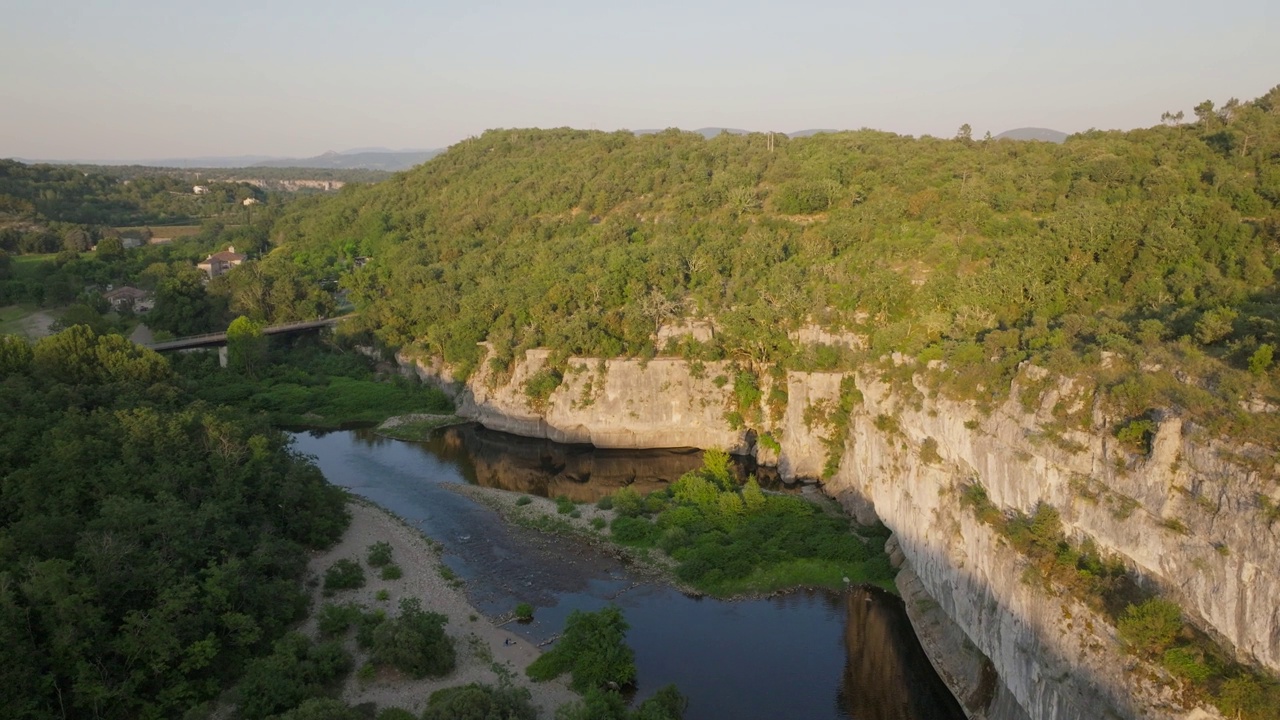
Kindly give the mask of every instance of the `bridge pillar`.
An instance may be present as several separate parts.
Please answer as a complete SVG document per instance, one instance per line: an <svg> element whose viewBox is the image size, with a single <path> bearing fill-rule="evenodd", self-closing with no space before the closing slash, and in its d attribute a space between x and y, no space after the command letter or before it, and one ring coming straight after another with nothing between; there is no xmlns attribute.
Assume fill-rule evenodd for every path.
<svg viewBox="0 0 1280 720"><path fill-rule="evenodd" d="M228 350L226 345L218 346L218 352L219 366L222 368L226 368L228 364Z"/></svg>

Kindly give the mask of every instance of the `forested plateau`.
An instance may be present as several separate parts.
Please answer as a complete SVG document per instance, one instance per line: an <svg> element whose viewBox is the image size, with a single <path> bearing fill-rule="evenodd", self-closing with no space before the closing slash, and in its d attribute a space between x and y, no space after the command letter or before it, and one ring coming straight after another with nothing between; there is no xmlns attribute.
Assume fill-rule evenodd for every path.
<svg viewBox="0 0 1280 720"><path fill-rule="evenodd" d="M794 138L724 134L713 139L673 130L648 136L569 130L497 130L461 143L433 161L378 185L358 187L287 213L272 232L279 249L304 267L331 268L359 256L371 260L344 278L365 322L383 343L441 357L465 378L486 355L503 367L534 346L552 348L558 370L567 356L653 356L659 327L700 318L714 323L714 338L678 348L690 360L732 358L759 373L770 367L852 367L893 354L921 361L944 360L952 391L992 398L1019 364L1029 359L1065 374L1129 365L1135 376L1107 380L1139 414L1159 399L1213 412L1219 421L1267 424L1239 413L1239 401L1272 393L1272 358L1277 340L1276 272L1280 259L1280 87L1253 101L1198 105L1195 121L1122 132L1089 131L1060 144L903 136L868 130ZM811 324L854 340L817 351L794 343L796 331ZM1161 370L1136 376L1139 363Z"/></svg>

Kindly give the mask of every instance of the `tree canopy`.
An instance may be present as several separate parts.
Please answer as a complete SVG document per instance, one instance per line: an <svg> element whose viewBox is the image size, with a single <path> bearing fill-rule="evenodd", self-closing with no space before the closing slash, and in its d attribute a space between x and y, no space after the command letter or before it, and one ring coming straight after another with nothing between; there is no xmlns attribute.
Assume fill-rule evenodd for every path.
<svg viewBox="0 0 1280 720"><path fill-rule="evenodd" d="M0 336L0 485L0 637L7 658L0 665L0 701L9 717L177 717L235 681L249 659L267 653L290 625L305 614L307 601L300 582L309 548L324 547L337 539L347 523L342 492L328 484L313 465L290 450L287 438L258 419L228 408L187 401L185 390L162 357L113 335L102 336L76 325L29 348L14 336Z"/></svg>

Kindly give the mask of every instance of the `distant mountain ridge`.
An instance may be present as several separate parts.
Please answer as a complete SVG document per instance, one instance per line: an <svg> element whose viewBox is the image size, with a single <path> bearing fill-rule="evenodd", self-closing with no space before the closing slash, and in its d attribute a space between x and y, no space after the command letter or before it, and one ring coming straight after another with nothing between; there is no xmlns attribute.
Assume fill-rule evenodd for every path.
<svg viewBox="0 0 1280 720"><path fill-rule="evenodd" d="M297 158L263 155L209 156L181 158L101 160L50 160L13 158L27 164L118 166L136 166L185 169L192 168L227 169L234 168L293 168L355 170L359 169L395 172L406 170L421 164L443 153L445 149L419 149L409 148L396 150L383 147L360 147L341 151L332 151L308 158ZM1026 127L1009 130L996 135L994 139L1027 140L1060 143L1065 141L1069 134L1047 128ZM705 127L690 131L711 139L721 134L744 135L759 131L722 127ZM842 132L837 129L822 128L779 133L791 138L810 137L817 134ZM663 129L641 129L630 131L638 136L659 133Z"/></svg>
<svg viewBox="0 0 1280 720"><path fill-rule="evenodd" d="M392 150L384 148L358 148L339 152L329 152L309 158L292 158L264 155L210 156L178 158L101 160L53 160L13 158L19 162L26 164L115 166L134 166L183 169L194 168L204 169L261 168L351 169L376 170L393 172L410 169L442 153L443 149Z"/></svg>
<svg viewBox="0 0 1280 720"><path fill-rule="evenodd" d="M445 151L441 149L406 151L370 150L361 149L343 152L329 152L310 158L275 158L254 163L251 167L261 167L282 168L286 167L307 168L358 169L380 170L394 172L408 169L423 163Z"/></svg>
<svg viewBox="0 0 1280 720"><path fill-rule="evenodd" d="M734 135L745 135L755 132L762 132L736 128L714 127L705 127L690 131L701 135L707 139L711 139L723 133ZM793 138L806 137L822 133L840 132L839 130L829 129L808 129L804 130L780 134ZM640 129L631 131L636 136L655 134L664 131L657 129Z"/></svg>
<svg viewBox="0 0 1280 720"><path fill-rule="evenodd" d="M993 139L1030 140L1048 142L1061 144L1069 137L1068 133L1046 128L1024 127L1006 131L996 135Z"/></svg>

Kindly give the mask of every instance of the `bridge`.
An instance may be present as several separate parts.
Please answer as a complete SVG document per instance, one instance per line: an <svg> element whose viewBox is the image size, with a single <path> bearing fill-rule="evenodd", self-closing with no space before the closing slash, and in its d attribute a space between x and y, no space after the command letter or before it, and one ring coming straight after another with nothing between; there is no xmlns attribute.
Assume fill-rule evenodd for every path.
<svg viewBox="0 0 1280 720"><path fill-rule="evenodd" d="M150 343L144 346L156 351L161 352L208 347L222 346L226 344L226 331L215 333L209 333ZM263 334L268 336L272 335L293 333L333 326L342 321L355 316L355 314L349 314L340 317L280 324L263 328Z"/></svg>

